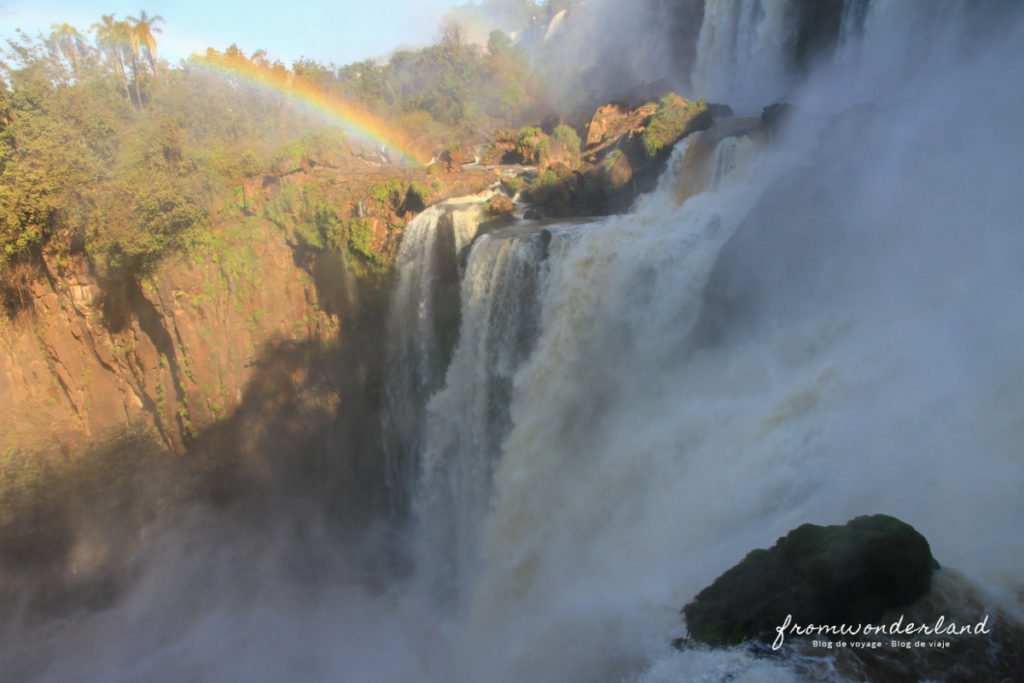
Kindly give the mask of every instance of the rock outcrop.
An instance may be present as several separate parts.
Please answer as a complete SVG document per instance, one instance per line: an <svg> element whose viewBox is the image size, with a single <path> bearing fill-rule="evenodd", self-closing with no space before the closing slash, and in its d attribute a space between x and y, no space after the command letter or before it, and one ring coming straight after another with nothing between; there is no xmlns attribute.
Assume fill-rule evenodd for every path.
<svg viewBox="0 0 1024 683"><path fill-rule="evenodd" d="M890 516L879 515L858 517L841 526L802 525L779 540L770 550L755 550L696 596L683 610L692 639L714 645L730 644L752 639L771 639L787 618L799 625L875 624L888 609L909 605L928 592L937 563L931 554L927 540L911 526Z"/></svg>
<svg viewBox="0 0 1024 683"><path fill-rule="evenodd" d="M450 173L438 178L396 169L390 174L361 167L337 169L318 164L316 170L250 177L238 190L241 211L192 237L190 246L142 274L99 273L82 252L45 251L22 270L16 304L0 314L0 453L76 452L91 442L101 442L129 426L154 430L168 450L182 454L196 435L230 415L238 406L266 351L309 344L326 346L339 343L344 328L359 327L357 319L380 302L365 302L395 254L404 224L428 202L447 195L478 192L494 181L490 173ZM297 214L312 196L329 208L318 225L303 225Z"/></svg>
<svg viewBox="0 0 1024 683"><path fill-rule="evenodd" d="M605 215L628 210L638 194L652 191L674 144L687 135L710 128L713 122L713 111L724 113L729 110L707 105L704 101L689 102L670 92L658 102L649 102L633 109L624 102L613 102L599 107L588 124L579 169L568 160L551 158L525 196L539 215L558 217L581 215Z"/></svg>
<svg viewBox="0 0 1024 683"><path fill-rule="evenodd" d="M340 322L326 313L311 276L296 266L285 236L263 221L252 221L223 242L199 249L206 258L173 257L140 282L101 283L81 255L59 265L53 258L44 258L44 272L29 282L32 308L4 321L0 344L0 411L6 416L0 440L7 448L45 449L57 441L73 446L139 420L157 429L169 447L181 453L194 431L209 425L235 408L253 370L253 360L267 344L332 337ZM339 298L355 297L354 291Z"/></svg>

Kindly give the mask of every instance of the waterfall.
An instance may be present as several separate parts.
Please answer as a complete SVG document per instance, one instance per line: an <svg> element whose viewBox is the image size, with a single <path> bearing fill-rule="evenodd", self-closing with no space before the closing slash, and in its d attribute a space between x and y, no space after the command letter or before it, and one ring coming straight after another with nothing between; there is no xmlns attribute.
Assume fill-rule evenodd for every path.
<svg viewBox="0 0 1024 683"><path fill-rule="evenodd" d="M757 144L747 137L719 140L710 156L719 174L711 176L704 165L686 162L699 139L678 146L658 192L642 201L633 214L587 226L551 255L536 349L517 375L511 410L512 428L504 442L494 481L493 510L485 522L481 542L481 575L469 609L474 645L501 659L515 678L542 680L586 680L611 676L614 666L599 656L578 672L547 673L565 666L557 652L592 637L600 644L603 631L619 620L624 599L650 600L641 587L653 556L646 544L658 536L634 538L634 532L666 535L668 529L650 529L652 506L673 490L700 484L685 473L685 444L709 429L707 408L680 424L672 414L682 409L695 386L673 385L677 368L696 352L689 339L699 316L702 294L718 254L757 199L779 157L736 153ZM530 655L524 660L488 649L488 643L504 642L510 630ZM694 172L705 177L704 191L677 205L674 186L693 183ZM662 619L645 613L648 624L627 622L641 631ZM590 590L606 591L607 601L588 598ZM577 633L563 636L568 617ZM633 572L640 582L630 588L628 577Z"/></svg>
<svg viewBox="0 0 1024 683"><path fill-rule="evenodd" d="M419 565L425 577L444 593L452 594L471 580L476 551L478 527L489 511L493 470L499 457L501 444L510 427L509 410L515 373L531 351L539 326L539 298L543 285L551 232L537 232L485 235L475 245L462 282L461 295L462 305L460 338L442 390L427 405L427 431L416 511L421 523L417 539Z"/></svg>
<svg viewBox="0 0 1024 683"><path fill-rule="evenodd" d="M388 318L386 346L389 366L382 417L390 485L396 510L403 511L408 505L412 486L418 476L419 456L423 445L426 402L441 386L458 330L459 258L474 238L483 216L489 194L481 197L469 197L448 201L428 208L411 221L406 229L396 263L397 281Z"/></svg>
<svg viewBox="0 0 1024 683"><path fill-rule="evenodd" d="M694 92L710 101L729 102L738 110L756 109L777 99L786 93L795 80L792 67L792 50L796 35L796 20L793 13L793 4L782 0L709 0L705 3L704 18L698 40L696 62L691 76Z"/></svg>
<svg viewBox="0 0 1024 683"><path fill-rule="evenodd" d="M939 69L948 57L962 50L969 36L978 35L978 24L997 14L1001 0L931 0L922 3L903 0L841 0L839 11L831 16L826 8L810 9L817 3L806 0L706 0L691 77L694 95L718 102L727 102L736 110L753 112L773 102L798 98L803 67L817 69L834 68L828 79L842 80L849 101L880 96L899 88L908 78L927 69ZM800 54L812 48L799 43L814 38L820 54Z"/></svg>
<svg viewBox="0 0 1024 683"><path fill-rule="evenodd" d="M1021 95L977 74L1005 74L1012 39L966 70L945 65L941 79L915 81L915 98L887 98L884 106L800 117L782 143L710 130L678 144L656 191L638 202L632 213L584 225L546 225L553 238L542 261L527 224L517 234L477 240L462 285L462 331L442 389L428 404L423 474L418 484L419 568L451 608L445 626L459 680L550 681L799 680L805 663L758 659L743 650L674 652L667 641L686 632L677 609L752 548L765 547L802 522L838 523L860 514L884 512L904 518L925 533L940 561L962 569L1012 611L1021 609L1015 568L1024 557L1024 544L1010 528L1024 513L1018 492L1024 473L1015 445L1021 440L1024 386L1019 264L1024 237L1009 227L1024 208L1012 187L1017 156L998 139L1021 109ZM768 55L793 37L785 20L765 25L771 5L708 4L709 26L726 26L749 44L728 66L739 73L757 59L750 40ZM859 4L843 16L844 41L879 40L880 5ZM961 133L965 106L943 107L952 80L966 102L985 102L992 135ZM817 81L807 97L846 103L836 86ZM949 24L910 12L902 23L944 33ZM704 48L717 46L709 28ZM856 68L875 68L866 56Z"/></svg>

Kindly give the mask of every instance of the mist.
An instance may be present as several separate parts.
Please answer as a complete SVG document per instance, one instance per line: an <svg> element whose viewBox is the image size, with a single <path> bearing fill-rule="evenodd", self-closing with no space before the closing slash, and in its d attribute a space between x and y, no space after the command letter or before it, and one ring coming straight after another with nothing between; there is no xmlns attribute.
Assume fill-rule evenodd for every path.
<svg viewBox="0 0 1024 683"><path fill-rule="evenodd" d="M891 513L922 531L941 565L958 570L991 608L1024 619L1023 459L1024 425L1024 194L1019 190L1024 156L1023 18L1011 3L873 1L849 15L833 49L799 70L783 48L795 39L782 2L707 1L682 47L671 42L671 22L626 3L591 0L561 45L597 70L595 92L666 79L691 93L752 113L782 98L796 106L781 128L748 137L713 139L713 173L692 165L692 137L679 143L656 192L640 198L631 213L588 223L528 225L476 239L461 274L461 332L445 376L414 410L418 463L401 470L409 517L377 520L341 540L298 500L287 499L250 518L196 506L158 521L128 559L116 593L105 606L47 619L10 617L1 631L0 672L14 680L151 681L201 680L540 681L804 680L799 665L756 657L742 649L675 651L669 643L686 632L679 608L736 561L803 523L834 524L862 514ZM390 314L412 324L420 291L408 284ZM675 191L697 172L704 191L680 204Z"/></svg>

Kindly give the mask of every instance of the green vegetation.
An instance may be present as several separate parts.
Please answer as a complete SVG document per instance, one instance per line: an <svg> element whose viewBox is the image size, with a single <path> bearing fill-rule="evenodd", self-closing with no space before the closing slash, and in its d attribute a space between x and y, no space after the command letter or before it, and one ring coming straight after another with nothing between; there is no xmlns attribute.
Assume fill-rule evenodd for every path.
<svg viewBox="0 0 1024 683"><path fill-rule="evenodd" d="M672 92L661 100L653 117L642 134L642 140L646 154L652 159L658 157L680 138L692 132L710 127L711 119L707 104L703 99L696 102L688 102Z"/></svg>
<svg viewBox="0 0 1024 683"><path fill-rule="evenodd" d="M579 165L582 148L582 142L580 137L573 128L565 124L560 124L552 131L552 137L563 144L568 150L570 164L573 168Z"/></svg>
<svg viewBox="0 0 1024 683"><path fill-rule="evenodd" d="M536 194L553 188L558 185L559 181L557 175L550 169L539 174L530 187L531 193Z"/></svg>
<svg viewBox="0 0 1024 683"><path fill-rule="evenodd" d="M534 127L523 127L516 140L516 150L524 163L531 164L543 164L550 154L550 144L548 139L541 129Z"/></svg>
<svg viewBox="0 0 1024 683"><path fill-rule="evenodd" d="M513 195L527 188L527 183L521 176L506 176L501 179L503 184L507 189Z"/></svg>
<svg viewBox="0 0 1024 683"><path fill-rule="evenodd" d="M376 268L383 267L384 261L380 254L379 245L375 244L373 225L369 218L353 218L346 223L345 230L347 237L347 246L351 253L364 259Z"/></svg>
<svg viewBox="0 0 1024 683"><path fill-rule="evenodd" d="M296 196L267 198L258 183L261 175L281 176L321 168L348 170L359 166L367 149L338 129L242 80L210 73L205 60L225 60L250 72L275 74L295 85L346 102L389 122L430 147L524 118L530 114L538 96L524 53L501 32L492 33L485 49L467 41L457 23L446 26L437 44L417 51L398 51L386 65L368 61L338 67L301 59L289 68L260 51L248 56L233 46L222 52L212 49L173 68L158 58L157 44L162 18L142 12L136 17L103 16L87 30L57 23L49 37L20 35L0 51L0 293L6 302L19 301L17 273L47 255L60 264L66 254L84 253L103 280L142 279L169 254L186 250L243 216L300 217L295 229L313 249L351 243L344 235L348 211L322 187L290 191ZM423 209L439 188L405 178L380 180L369 192L367 213L385 217L384 225L399 229L406 221L395 216ZM523 140L534 156L543 156L545 139Z"/></svg>

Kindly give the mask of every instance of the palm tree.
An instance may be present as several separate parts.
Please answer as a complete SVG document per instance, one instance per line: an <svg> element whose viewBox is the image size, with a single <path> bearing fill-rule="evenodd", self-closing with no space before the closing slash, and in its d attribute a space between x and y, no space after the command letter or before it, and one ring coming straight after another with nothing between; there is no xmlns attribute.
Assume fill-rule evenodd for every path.
<svg viewBox="0 0 1024 683"><path fill-rule="evenodd" d="M146 10L140 10L140 15L137 19L129 17L128 21L132 27L132 39L136 52L144 47L155 81L156 75L156 40L153 33L162 33L161 29L154 26L157 21L161 22L165 20L159 15L148 17Z"/></svg>
<svg viewBox="0 0 1024 683"><path fill-rule="evenodd" d="M101 22L93 24L91 28L96 31L96 40L98 47L107 51L112 57L115 69L122 82L126 97L131 103L131 97L128 87L128 83L121 51L124 46L124 41L128 27L125 22L114 22L114 14L102 15Z"/></svg>
<svg viewBox="0 0 1024 683"><path fill-rule="evenodd" d="M75 28L67 23L58 24L54 23L50 26L54 30L50 37L55 42L67 61L72 65L76 83L79 79L80 69L80 55L85 52L84 36Z"/></svg>

